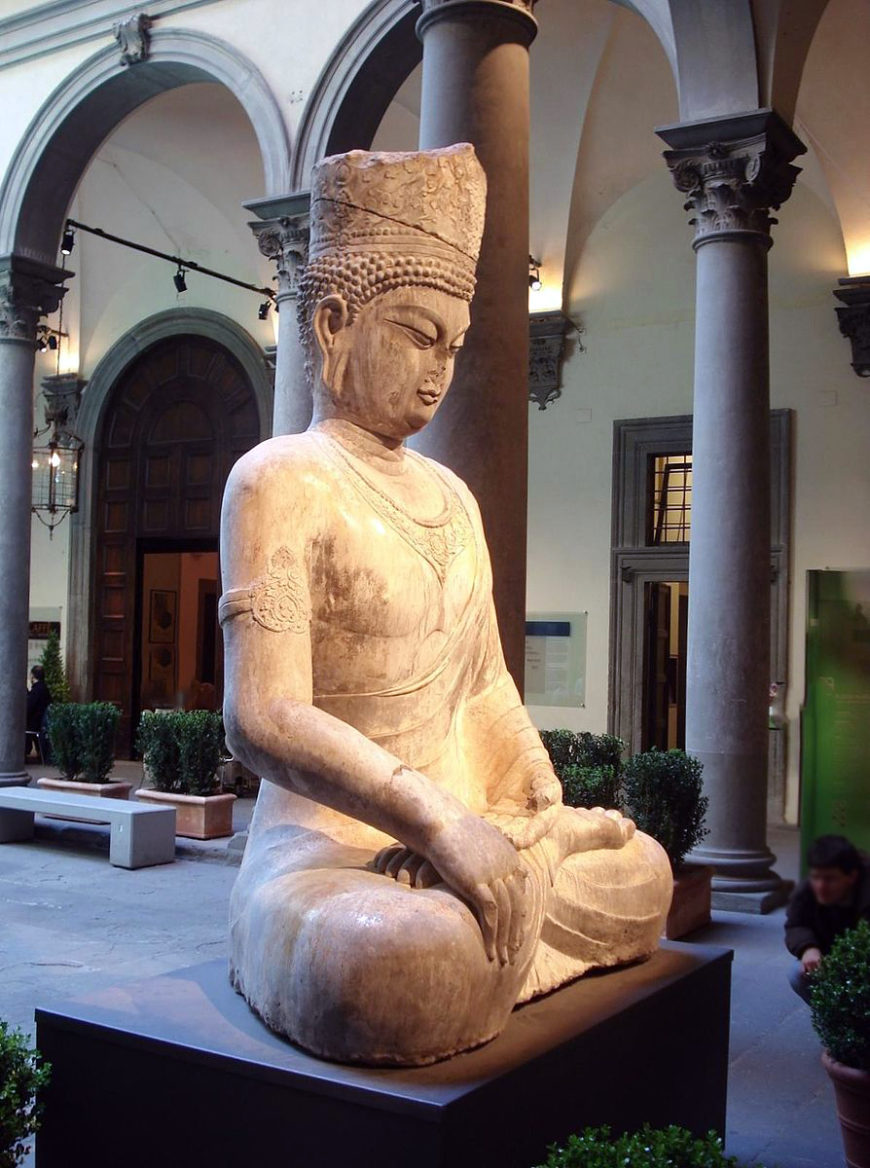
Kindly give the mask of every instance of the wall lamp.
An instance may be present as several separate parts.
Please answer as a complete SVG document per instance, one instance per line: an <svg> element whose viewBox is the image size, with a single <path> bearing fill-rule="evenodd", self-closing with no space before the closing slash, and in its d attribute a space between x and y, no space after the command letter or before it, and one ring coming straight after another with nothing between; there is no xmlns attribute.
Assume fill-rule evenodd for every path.
<svg viewBox="0 0 870 1168"><path fill-rule="evenodd" d="M264 321L267 319L271 308L271 300L265 300L260 305L258 311L258 320Z"/></svg>
<svg viewBox="0 0 870 1168"><path fill-rule="evenodd" d="M530 253L529 258L529 289L536 292L541 290L543 286L540 273L541 262L534 258Z"/></svg>
<svg viewBox="0 0 870 1168"><path fill-rule="evenodd" d="M181 294L187 290L187 286L185 276L185 268L179 264L178 268L173 278L173 282L177 293Z"/></svg>

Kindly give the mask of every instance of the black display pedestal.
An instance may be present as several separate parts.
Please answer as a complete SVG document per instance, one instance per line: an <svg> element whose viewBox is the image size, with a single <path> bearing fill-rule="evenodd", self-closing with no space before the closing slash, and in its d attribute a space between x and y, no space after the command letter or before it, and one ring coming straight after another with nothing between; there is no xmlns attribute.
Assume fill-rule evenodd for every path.
<svg viewBox="0 0 870 1168"><path fill-rule="evenodd" d="M411 1070L376 1070L335 1065L313 1058L270 1033L229 986L223 962L213 962L99 992L56 1009L37 1009L37 1044L53 1065L44 1126L37 1140L37 1168L219 1168L235 1165L251 1168L527 1168L544 1160L546 1145L588 1125L607 1123L617 1130L676 1123L700 1132L725 1129L731 952L716 948L667 942L648 963L585 978L514 1012L504 1034L483 1048L430 1067Z"/></svg>

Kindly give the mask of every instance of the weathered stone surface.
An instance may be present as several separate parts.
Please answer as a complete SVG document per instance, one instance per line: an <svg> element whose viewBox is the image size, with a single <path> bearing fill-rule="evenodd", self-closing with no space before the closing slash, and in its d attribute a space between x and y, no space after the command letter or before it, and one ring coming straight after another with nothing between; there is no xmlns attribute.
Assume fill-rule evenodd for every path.
<svg viewBox="0 0 870 1168"><path fill-rule="evenodd" d="M424 1064L483 1043L501 1031L513 1006L588 970L644 957L656 948L673 885L665 853L618 813L566 809L551 764L504 664L492 599L492 575L478 507L463 481L403 445L434 416L450 384L453 360L465 337L484 211L485 181L470 146L416 154L343 156L323 162L314 174L310 260L299 288L300 321L315 379L314 419L308 433L266 441L235 464L223 503L221 554L226 591L220 602L226 653L225 729L232 754L264 778L231 908L232 974L236 986L268 1024L322 1057L376 1064Z"/></svg>

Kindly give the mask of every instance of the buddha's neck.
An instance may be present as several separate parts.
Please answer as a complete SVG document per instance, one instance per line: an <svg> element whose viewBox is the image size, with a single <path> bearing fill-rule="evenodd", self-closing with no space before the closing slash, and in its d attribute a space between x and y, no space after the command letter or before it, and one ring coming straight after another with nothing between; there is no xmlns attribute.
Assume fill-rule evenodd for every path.
<svg viewBox="0 0 870 1168"><path fill-rule="evenodd" d="M314 421L312 429L326 434L338 442L349 452L378 470L391 474L403 473L405 466L405 448L401 442L374 433L351 421L341 418L321 418Z"/></svg>

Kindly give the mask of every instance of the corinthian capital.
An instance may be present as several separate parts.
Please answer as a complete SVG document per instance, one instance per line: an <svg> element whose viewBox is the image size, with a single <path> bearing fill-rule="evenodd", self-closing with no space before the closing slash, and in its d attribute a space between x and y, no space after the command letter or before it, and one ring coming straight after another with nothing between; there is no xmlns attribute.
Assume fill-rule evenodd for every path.
<svg viewBox="0 0 870 1168"><path fill-rule="evenodd" d="M35 342L37 324L41 315L49 315L56 310L65 291L62 281L69 277L72 273L17 256L9 255L0 258L0 340L17 340Z"/></svg>
<svg viewBox="0 0 870 1168"><path fill-rule="evenodd" d="M770 244L770 228L776 221L769 212L779 208L788 198L799 170L791 161L806 149L787 126L769 109L750 114L664 128L656 131L672 147L664 156L678 190L686 196L685 209L691 213L689 222L695 229L695 247L713 238L736 233L758 235Z"/></svg>

